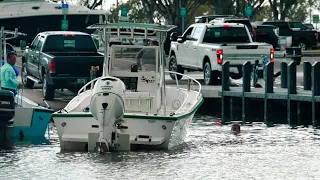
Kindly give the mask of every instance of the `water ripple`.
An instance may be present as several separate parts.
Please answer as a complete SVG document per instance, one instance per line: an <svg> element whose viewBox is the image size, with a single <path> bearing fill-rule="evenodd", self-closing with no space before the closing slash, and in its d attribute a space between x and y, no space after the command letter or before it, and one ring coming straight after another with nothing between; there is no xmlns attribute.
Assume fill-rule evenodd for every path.
<svg viewBox="0 0 320 180"><path fill-rule="evenodd" d="M300 127L292 129L284 124L269 128L260 123L249 126L241 126L241 134L235 135L230 132L231 126L217 126L214 118L209 116L196 116L188 132L188 137L184 143L167 151L147 151L112 153L105 154L91 153L60 152L58 138L54 127L52 125L50 133L51 145L42 145L22 142L9 151L0 151L0 179L11 180L11 179L46 180L64 180L129 179L145 179L149 180L156 179L166 180L185 179L230 179L234 180L241 179L267 179L296 180L320 179L320 173L317 166L319 161L320 132L311 128Z"/></svg>

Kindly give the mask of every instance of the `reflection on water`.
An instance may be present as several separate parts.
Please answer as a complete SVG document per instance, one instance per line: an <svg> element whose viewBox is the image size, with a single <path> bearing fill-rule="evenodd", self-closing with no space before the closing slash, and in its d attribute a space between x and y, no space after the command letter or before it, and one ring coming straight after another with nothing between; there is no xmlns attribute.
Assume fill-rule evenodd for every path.
<svg viewBox="0 0 320 180"><path fill-rule="evenodd" d="M88 180L101 179L196 179L290 179L320 179L320 173L318 166L320 150L319 146L320 142L319 130L308 128L291 129L285 125L267 128L262 124L255 124L251 126L242 126L240 134L234 135L230 132L231 126L222 126L214 125L210 116L198 116L189 129L189 135L184 144L168 151L145 151L102 154L94 153L61 153L55 132L51 132L53 138L50 145L18 145L11 151L0 153L0 179L47 179L84 179Z"/></svg>

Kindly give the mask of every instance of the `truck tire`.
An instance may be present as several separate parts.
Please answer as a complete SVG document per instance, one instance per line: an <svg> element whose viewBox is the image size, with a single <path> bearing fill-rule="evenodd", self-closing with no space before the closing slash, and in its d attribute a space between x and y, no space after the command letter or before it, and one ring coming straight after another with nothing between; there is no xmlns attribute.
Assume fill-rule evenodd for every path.
<svg viewBox="0 0 320 180"><path fill-rule="evenodd" d="M27 72L26 63L23 63L22 66L21 75L21 79L23 86L27 87L28 88L32 88L34 85L34 81L31 80L26 77L30 74Z"/></svg>
<svg viewBox="0 0 320 180"><path fill-rule="evenodd" d="M238 67L237 70L238 68L238 73L230 73L230 77L233 79L241 79L242 77L242 67Z"/></svg>
<svg viewBox="0 0 320 180"><path fill-rule="evenodd" d="M47 79L48 78L46 74L43 74L43 78L42 89L44 99L49 100L53 100L55 94L55 90L53 86L48 84Z"/></svg>
<svg viewBox="0 0 320 180"><path fill-rule="evenodd" d="M180 66L177 63L176 56L174 55L172 55L169 60L169 64L168 67L169 71L171 71L183 74L184 73L184 69ZM170 77L174 80L176 79L175 77L177 77L177 81L178 80L179 80L184 76L180 75L176 75L172 73L170 73Z"/></svg>
<svg viewBox="0 0 320 180"><path fill-rule="evenodd" d="M299 40L298 44L298 48L299 46L303 52L303 50L308 50L308 46L306 42L303 40Z"/></svg>
<svg viewBox="0 0 320 180"><path fill-rule="evenodd" d="M300 65L301 61L301 57L296 57L291 59L296 62L296 65Z"/></svg>
<svg viewBox="0 0 320 180"><path fill-rule="evenodd" d="M207 85L213 85L217 83L218 81L218 72L216 71L212 71L210 62L205 62L203 69L204 75L204 84Z"/></svg>

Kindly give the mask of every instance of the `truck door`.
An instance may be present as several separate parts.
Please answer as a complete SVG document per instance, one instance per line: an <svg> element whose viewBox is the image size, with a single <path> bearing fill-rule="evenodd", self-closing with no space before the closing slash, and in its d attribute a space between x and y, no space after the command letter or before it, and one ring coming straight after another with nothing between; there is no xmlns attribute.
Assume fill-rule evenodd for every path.
<svg viewBox="0 0 320 180"><path fill-rule="evenodd" d="M189 64L194 67L198 67L199 55L199 51L198 47L199 41L201 37L202 33L204 27L196 27L191 37L192 40L190 44L190 51L186 52L188 53L187 55L189 58Z"/></svg>
<svg viewBox="0 0 320 180"><path fill-rule="evenodd" d="M40 39L40 38L39 34L33 41L30 47L30 49L28 49L27 58L27 68L28 74L29 72L32 76L36 76L37 74L37 65L36 65L34 60L35 56L35 51L37 46Z"/></svg>
<svg viewBox="0 0 320 180"><path fill-rule="evenodd" d="M183 36L185 39L186 40L182 43L178 44L178 53L179 51L178 60L179 64L184 65L190 66L190 56L189 58L190 53L187 53L192 50L192 46L193 42L191 37L194 30L194 27L189 27L185 32L183 35Z"/></svg>
<svg viewBox="0 0 320 180"><path fill-rule="evenodd" d="M40 73L41 73L41 69L40 64L41 60L40 58L42 47L44 43L45 38L42 36L41 36L36 48L34 52L34 64L37 66L35 74L36 72L36 75L34 76L41 78Z"/></svg>

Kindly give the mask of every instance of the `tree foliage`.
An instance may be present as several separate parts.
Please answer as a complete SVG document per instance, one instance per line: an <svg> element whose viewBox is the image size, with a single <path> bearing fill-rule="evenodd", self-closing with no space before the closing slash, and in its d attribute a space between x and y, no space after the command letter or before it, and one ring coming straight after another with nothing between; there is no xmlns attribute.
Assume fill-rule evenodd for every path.
<svg viewBox="0 0 320 180"><path fill-rule="evenodd" d="M157 23L163 20L165 20L167 24L174 24L180 26L182 23L180 15L180 7L187 7L187 15L185 18L185 25L193 24L195 16L199 16L207 14L230 14L240 16L245 16L245 7L250 4L253 8L252 16L249 18L252 20L275 19L283 20L287 19L291 20L304 21L312 15L312 9L316 8L320 9L320 0L128 0L124 4L121 1L119 5L111 10L112 15L110 17L110 21L117 21L120 8L125 7L129 8L130 21L135 22ZM94 9L101 6L104 0L80 0L81 4L86 6L91 9Z"/></svg>
<svg viewBox="0 0 320 180"><path fill-rule="evenodd" d="M210 5L214 10L214 14L224 14L228 15L245 16L245 8L247 5L251 5L252 7L252 16L249 18L254 18L265 6L267 3L267 1L263 0L213 0L215 1L210 1Z"/></svg>
<svg viewBox="0 0 320 180"><path fill-rule="evenodd" d="M180 7L186 7L187 11L187 15L186 20L187 22L191 20L190 17L192 17L197 9L202 5L207 5L207 0L141 0L143 4L145 4L152 9L160 14L165 19L168 24L175 24L180 26L181 24L180 11Z"/></svg>
<svg viewBox="0 0 320 180"><path fill-rule="evenodd" d="M118 20L119 9L120 10L124 7L128 8L129 12L128 13L130 22L143 23L150 21L150 18L147 16L151 14L147 11L145 9L141 1L139 0L131 0L124 3L119 3L117 7L112 8L110 12L111 12L111 16L109 17L109 21L113 22L117 22ZM154 14L150 15L153 16L153 15ZM153 21L152 19L152 21L151 24Z"/></svg>

